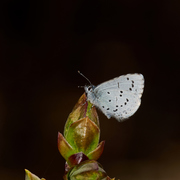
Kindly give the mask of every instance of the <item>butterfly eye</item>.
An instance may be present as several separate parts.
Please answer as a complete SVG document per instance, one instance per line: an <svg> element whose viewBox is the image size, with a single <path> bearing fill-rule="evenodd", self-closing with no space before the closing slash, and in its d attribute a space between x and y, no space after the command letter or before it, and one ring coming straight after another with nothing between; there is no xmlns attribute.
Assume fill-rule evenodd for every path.
<svg viewBox="0 0 180 180"><path fill-rule="evenodd" d="M88 88L88 91L92 91L92 87L90 85Z"/></svg>

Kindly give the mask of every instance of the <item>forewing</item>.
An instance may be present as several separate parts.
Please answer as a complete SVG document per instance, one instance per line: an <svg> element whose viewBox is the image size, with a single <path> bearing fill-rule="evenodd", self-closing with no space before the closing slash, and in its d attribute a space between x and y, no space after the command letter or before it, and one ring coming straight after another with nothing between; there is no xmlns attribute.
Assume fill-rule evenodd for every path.
<svg viewBox="0 0 180 180"><path fill-rule="evenodd" d="M142 74L126 74L128 75L123 75L121 76L105 82L101 84L94 89L94 94L95 94L97 98L96 99L95 105L101 109L102 111L108 118L113 117L120 121L127 118L131 116L136 112L139 107L141 102L141 98L144 86L144 79Z"/></svg>
<svg viewBox="0 0 180 180"><path fill-rule="evenodd" d="M94 89L94 93L97 94L101 95L104 91L112 90L113 89L118 89L124 92L125 91L130 92L130 93L138 95L139 99L142 95L142 94L144 86L144 78L142 74L126 74L128 75L123 75L113 79L105 82L99 85Z"/></svg>

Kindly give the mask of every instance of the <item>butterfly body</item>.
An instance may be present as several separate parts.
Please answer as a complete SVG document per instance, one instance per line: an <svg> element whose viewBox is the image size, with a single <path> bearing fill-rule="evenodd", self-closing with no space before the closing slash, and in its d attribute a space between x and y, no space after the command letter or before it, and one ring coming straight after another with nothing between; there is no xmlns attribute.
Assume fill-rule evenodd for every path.
<svg viewBox="0 0 180 180"><path fill-rule="evenodd" d="M87 95L87 100L89 101L101 110L107 117L108 118L114 117L115 118L119 121L121 121L131 116L136 112L139 107L141 103L141 97L143 92L144 84L144 78L142 74L126 74L128 75L123 75L113 79L105 82L97 86L92 85L88 86L85 86L85 91Z"/></svg>

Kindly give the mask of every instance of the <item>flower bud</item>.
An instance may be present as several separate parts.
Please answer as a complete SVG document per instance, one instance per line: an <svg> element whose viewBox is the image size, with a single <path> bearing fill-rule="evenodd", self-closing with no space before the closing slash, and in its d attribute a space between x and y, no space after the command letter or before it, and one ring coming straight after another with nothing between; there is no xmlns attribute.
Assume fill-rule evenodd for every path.
<svg viewBox="0 0 180 180"><path fill-rule="evenodd" d="M73 164L69 158L74 154L81 153L82 153L90 159L97 160L101 155L103 151L104 146L104 142L99 143L100 133L98 116L95 108L91 103L87 101L86 96L84 93L80 98L70 114L65 125L64 136L60 133L58 135L58 147L59 151L63 157L64 157L67 162L69 166L74 166L74 162Z"/></svg>
<svg viewBox="0 0 180 180"><path fill-rule="evenodd" d="M107 175L105 171L104 171L102 167L97 161L91 160L87 160L77 165L69 172L68 177L69 180L110 180L110 179Z"/></svg>
<svg viewBox="0 0 180 180"><path fill-rule="evenodd" d="M71 124L76 121L82 119L80 118L90 117L88 118L92 120L90 121L93 121L99 128L99 120L96 110L95 106L93 106L89 101L88 103L87 98L85 94L85 92L80 98L74 107L71 113L70 113L65 125L64 132L64 134L65 138Z"/></svg>

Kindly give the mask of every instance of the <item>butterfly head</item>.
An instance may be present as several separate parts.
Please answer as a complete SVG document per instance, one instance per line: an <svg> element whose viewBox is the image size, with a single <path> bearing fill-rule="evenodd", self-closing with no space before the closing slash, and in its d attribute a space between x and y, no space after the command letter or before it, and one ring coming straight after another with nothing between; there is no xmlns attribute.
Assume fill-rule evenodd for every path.
<svg viewBox="0 0 180 180"><path fill-rule="evenodd" d="M91 84L92 85L88 85L84 86L85 91L87 98L87 100L91 101L91 103L94 98L94 92L95 86Z"/></svg>
<svg viewBox="0 0 180 180"><path fill-rule="evenodd" d="M87 100L91 102L92 104L95 98L94 92L95 86L93 85L92 84L89 79L85 76L79 71L77 72L82 76L88 81L90 85L88 85L84 86L85 91L87 98Z"/></svg>

